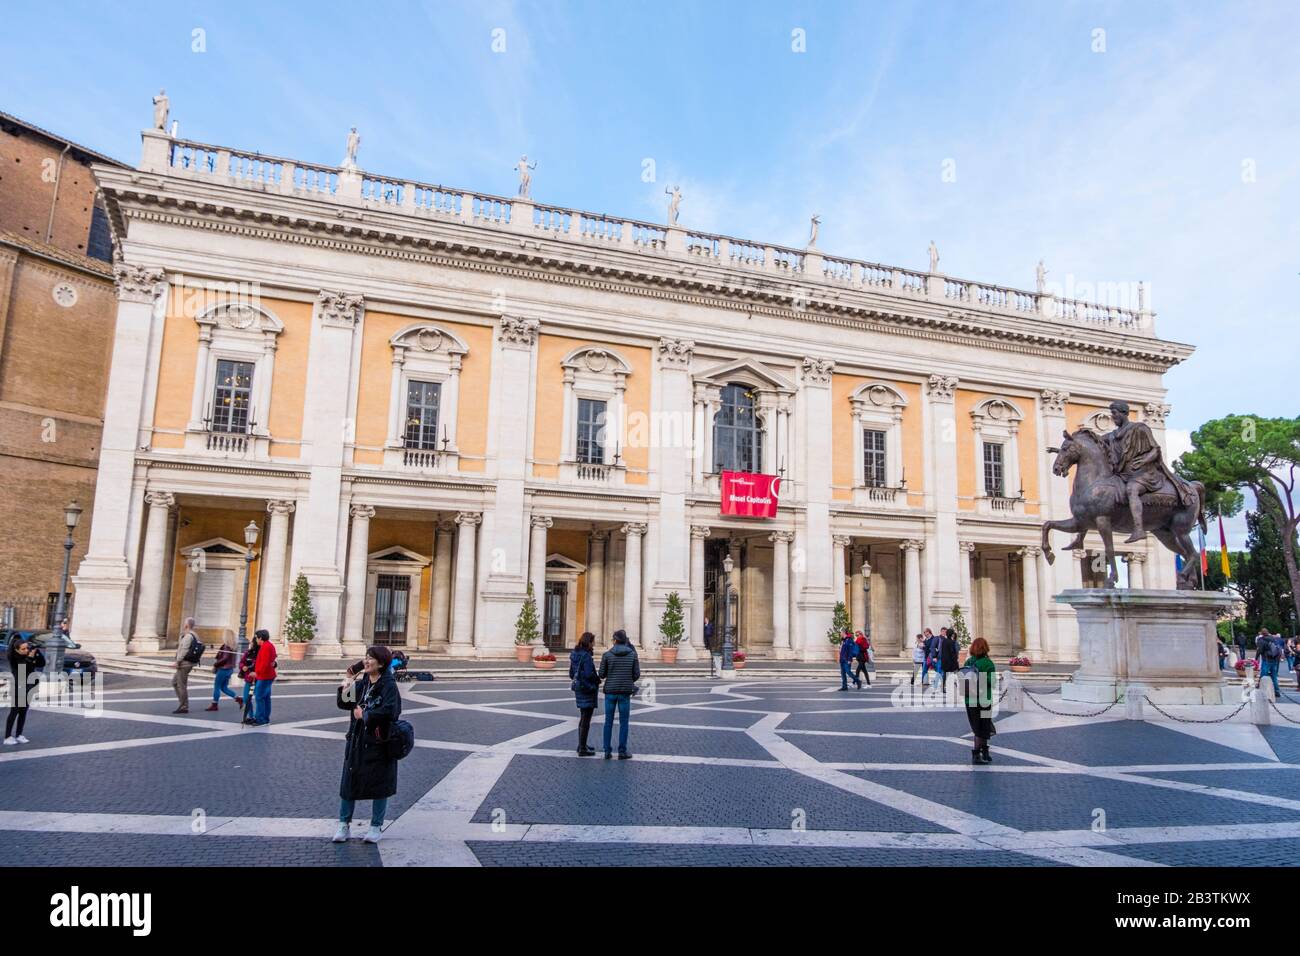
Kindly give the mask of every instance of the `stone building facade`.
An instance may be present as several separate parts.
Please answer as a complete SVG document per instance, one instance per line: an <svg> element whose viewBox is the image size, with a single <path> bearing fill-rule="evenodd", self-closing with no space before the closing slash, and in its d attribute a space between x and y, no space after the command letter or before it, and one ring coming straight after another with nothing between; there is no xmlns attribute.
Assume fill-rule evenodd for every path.
<svg viewBox="0 0 1300 956"><path fill-rule="evenodd" d="M683 660L702 654L705 616L716 618L727 556L739 647L760 658L829 660L826 632L839 600L885 653L901 653L922 626L942 626L958 604L999 654L1020 650L1042 660L1078 657L1073 612L1050 597L1092 579L1088 554L1064 555L1049 567L1038 550L1040 520L1068 513L1068 482L1051 474L1049 448L1065 428L1104 424L1105 404L1124 397L1163 435L1163 373L1192 349L1155 337L1154 315L832 256L546 205L523 196L507 198L183 141L147 131L139 170L96 169L124 261L118 267L118 320L90 551L76 574L78 638L101 652L150 652L166 646L189 614L212 636L234 632L241 598L249 522L259 530L249 584L253 624L278 631L293 580L306 576L320 625L311 653L334 658L376 640L450 656L511 657L515 618L530 587L541 607L547 644L559 650L590 629L603 644L617 627L651 650L668 594L678 592L689 609ZM777 484L778 506L769 518L723 513L722 471ZM1129 555L1133 583L1173 587L1172 561L1143 545Z"/></svg>
<svg viewBox="0 0 1300 956"><path fill-rule="evenodd" d="M117 309L111 266L111 245L105 209L97 200L92 164L121 167L116 161L8 114L0 113L0 475L0 522L7 540L0 552L0 619L24 628L49 625L61 583L65 530L62 507L74 499L86 510L74 537L74 562L81 560L88 539L106 387Z"/></svg>

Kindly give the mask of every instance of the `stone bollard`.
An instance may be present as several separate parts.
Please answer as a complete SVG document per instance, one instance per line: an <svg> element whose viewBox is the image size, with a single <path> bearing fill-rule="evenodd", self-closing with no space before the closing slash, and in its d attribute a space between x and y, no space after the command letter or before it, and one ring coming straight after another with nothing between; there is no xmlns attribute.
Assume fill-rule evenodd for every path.
<svg viewBox="0 0 1300 956"><path fill-rule="evenodd" d="M1252 723L1266 725L1271 723L1270 702L1272 698L1272 689L1271 684L1262 682L1251 690L1250 713Z"/></svg>
<svg viewBox="0 0 1300 956"><path fill-rule="evenodd" d="M1001 703L1001 707L1014 712L1022 712L1025 708L1024 686L1018 678L1010 675L1003 675L1002 680L1006 689L1006 694Z"/></svg>
<svg viewBox="0 0 1300 956"><path fill-rule="evenodd" d="M1126 687L1125 694L1125 719L1130 720L1144 720L1144 706L1146 699L1146 690L1144 686L1139 684L1131 684Z"/></svg>

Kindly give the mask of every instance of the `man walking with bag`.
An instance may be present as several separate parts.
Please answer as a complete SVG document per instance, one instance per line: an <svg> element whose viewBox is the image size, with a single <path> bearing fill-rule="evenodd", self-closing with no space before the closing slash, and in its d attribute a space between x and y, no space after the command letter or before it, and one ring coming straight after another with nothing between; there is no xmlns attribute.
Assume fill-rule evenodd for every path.
<svg viewBox="0 0 1300 956"><path fill-rule="evenodd" d="M205 646L200 640L194 630L196 622L194 618L185 618L183 629L178 641L175 659L176 674L173 679L172 686L178 700L178 708L172 712L178 714L188 713L188 680L191 672L201 659Z"/></svg>

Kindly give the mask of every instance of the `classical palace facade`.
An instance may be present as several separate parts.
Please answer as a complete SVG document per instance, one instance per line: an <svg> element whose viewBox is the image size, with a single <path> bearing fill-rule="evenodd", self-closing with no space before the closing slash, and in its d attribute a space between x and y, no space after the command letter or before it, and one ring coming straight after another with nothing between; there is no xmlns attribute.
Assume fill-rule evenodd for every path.
<svg viewBox="0 0 1300 956"><path fill-rule="evenodd" d="M247 568L251 624L279 632L294 579L305 574L320 626L311 653L336 657L374 640L456 657L511 657L515 619L530 588L538 599L547 645L560 650L588 629L604 644L617 627L651 650L668 595L677 591L689 610L683 660L703 654L706 616L717 619L726 557L739 646L755 657L829 660L826 632L840 600L885 653L901 653L921 627L946 625L956 604L999 654L1077 660L1074 614L1051 596L1096 581L1088 552L1064 552L1049 566L1039 548L1041 520L1068 514L1068 480L1052 476L1049 446L1080 423L1106 428L1105 404L1122 397L1163 437L1163 372L1192 354L1189 347L1155 338L1153 314L869 263L536 203L527 194L506 198L221 148L146 132L139 169L95 168L118 247L118 314L89 552L76 573L75 635L98 652L153 652L170 644L187 615L214 638L236 630ZM1144 544L1126 555L1132 584L1173 587L1172 560ZM771 487L776 507L731 506L733 494ZM251 553L244 534L251 522L259 533Z"/></svg>

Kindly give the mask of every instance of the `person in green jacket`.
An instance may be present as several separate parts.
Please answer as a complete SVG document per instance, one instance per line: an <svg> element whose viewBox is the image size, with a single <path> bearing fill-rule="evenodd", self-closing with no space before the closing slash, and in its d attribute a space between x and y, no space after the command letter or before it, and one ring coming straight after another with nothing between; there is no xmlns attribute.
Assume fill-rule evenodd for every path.
<svg viewBox="0 0 1300 956"><path fill-rule="evenodd" d="M967 682L965 703L968 719L974 738L974 746L972 750L972 763L976 765L988 764L992 762L989 750L989 739L997 732L991 715L996 693L996 666L989 656L989 645L984 638L975 638L970 647L970 658L967 663L977 680Z"/></svg>

